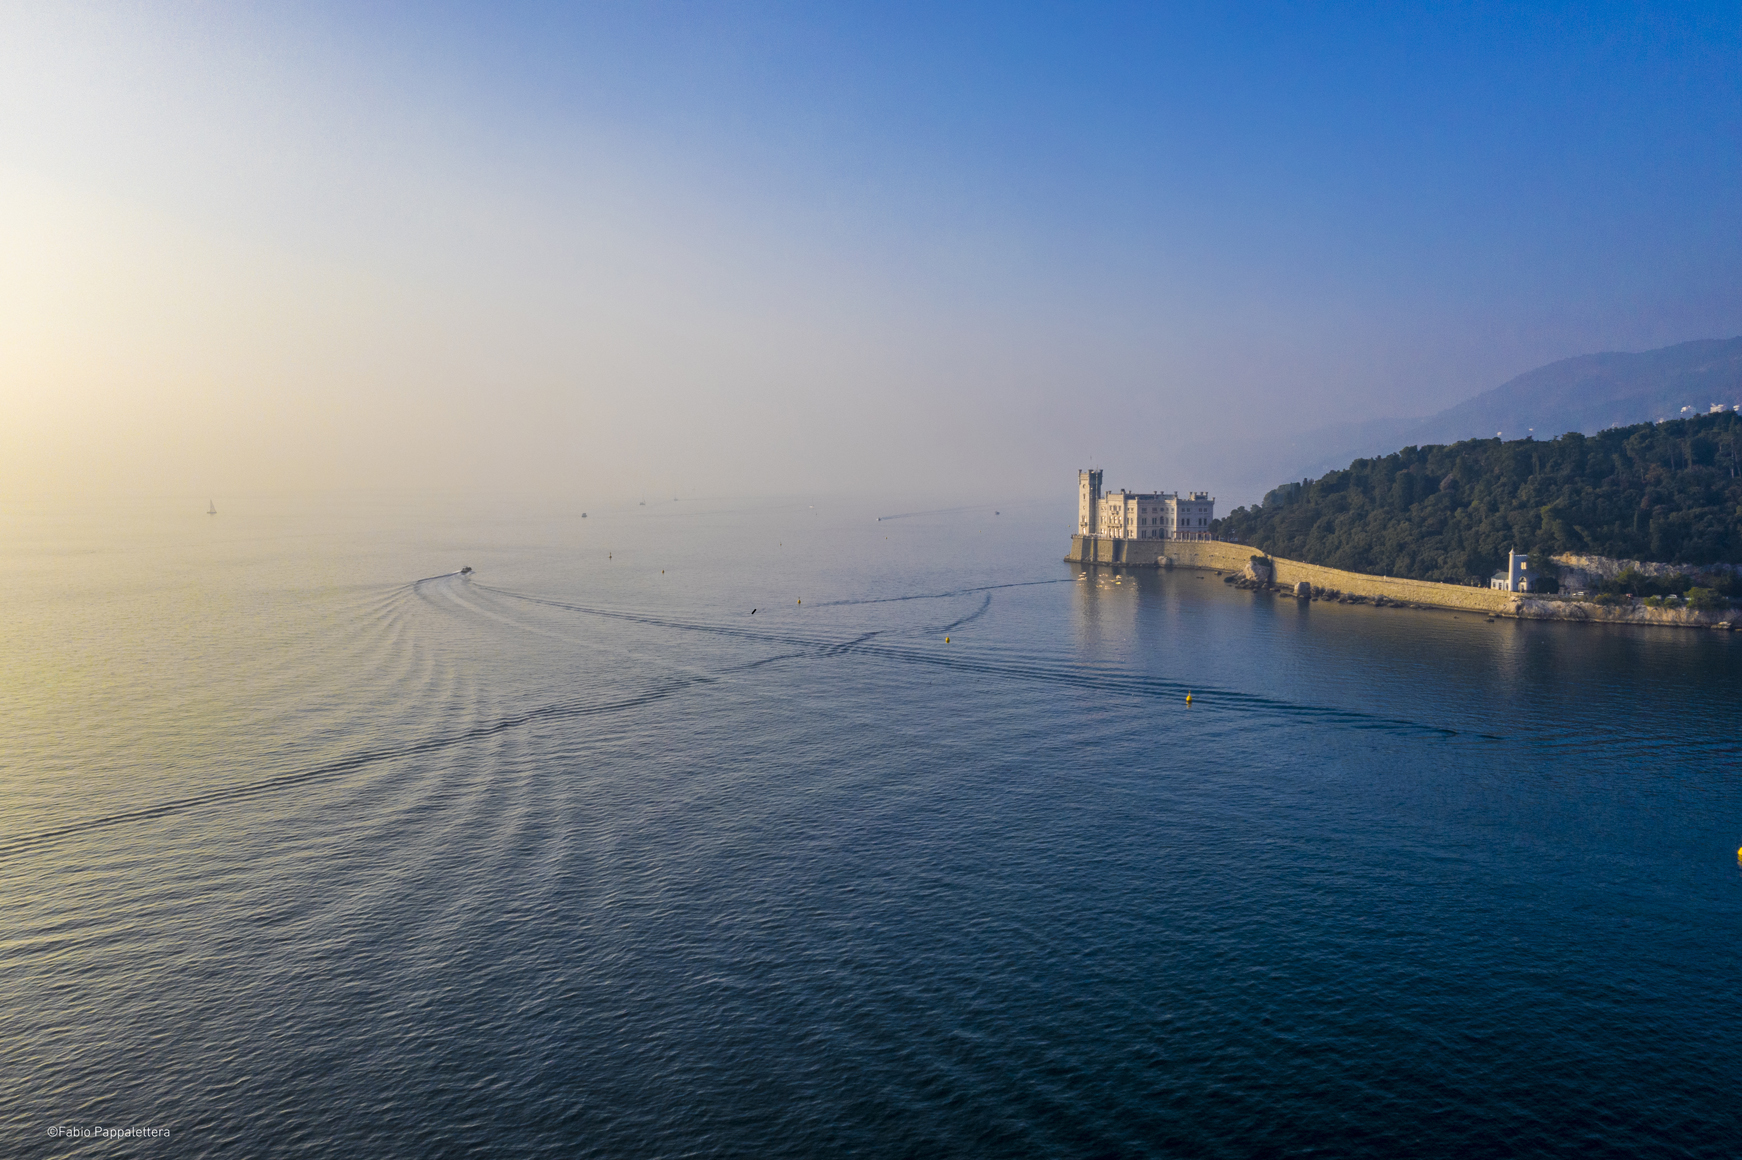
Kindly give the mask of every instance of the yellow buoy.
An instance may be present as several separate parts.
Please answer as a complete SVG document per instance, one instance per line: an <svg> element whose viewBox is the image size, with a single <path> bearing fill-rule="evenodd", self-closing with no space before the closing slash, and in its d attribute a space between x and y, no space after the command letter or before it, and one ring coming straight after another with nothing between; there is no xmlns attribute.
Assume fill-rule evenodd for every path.
<svg viewBox="0 0 1742 1160"><path fill-rule="evenodd" d="M1186 699L1186 703L1188 704L1192 703L1193 698L1191 692L1188 692Z"/></svg>
<svg viewBox="0 0 1742 1160"><path fill-rule="evenodd" d="M945 643L950 643L950 639L952 639L948 636L944 637Z"/></svg>

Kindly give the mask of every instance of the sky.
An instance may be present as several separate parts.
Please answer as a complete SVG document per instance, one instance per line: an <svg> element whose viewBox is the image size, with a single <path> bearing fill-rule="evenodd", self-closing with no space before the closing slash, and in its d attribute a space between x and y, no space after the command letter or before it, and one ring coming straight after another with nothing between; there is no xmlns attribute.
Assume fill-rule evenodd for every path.
<svg viewBox="0 0 1742 1160"><path fill-rule="evenodd" d="M1557 358L1742 333L1742 6L914 4L315 4L8 4L0 9L0 497L67 493L207 496L356 489L594 498L948 493L961 502L1073 494L1078 467L1103 466L1110 486L1215 490L1229 507L1267 489L1266 441L1353 419L1429 414Z"/></svg>

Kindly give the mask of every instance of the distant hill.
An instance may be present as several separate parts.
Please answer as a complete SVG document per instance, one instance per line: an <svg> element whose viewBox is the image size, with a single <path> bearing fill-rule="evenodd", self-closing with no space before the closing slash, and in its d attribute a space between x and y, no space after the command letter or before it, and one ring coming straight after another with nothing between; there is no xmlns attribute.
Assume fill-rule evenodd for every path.
<svg viewBox="0 0 1742 1160"><path fill-rule="evenodd" d="M1551 440L1489 438L1407 448L1389 455L1355 460L1347 468L1276 488L1257 507L1236 509L1214 526L1217 534L1284 557L1355 571L1455 583L1485 583L1512 549L1535 553L1574 553L1684 564L1742 563L1742 415L1731 411L1688 419L1612 428L1591 436L1573 432Z"/></svg>
<svg viewBox="0 0 1742 1160"><path fill-rule="evenodd" d="M1534 426L1537 437L1552 437L1572 430L1592 435L1602 429L1708 412L1710 405L1742 403L1742 337L1725 340L1700 340L1640 353L1602 353L1564 359L1518 376L1498 387L1431 417L1405 433L1402 445L1451 442L1495 432L1518 439Z"/></svg>
<svg viewBox="0 0 1742 1160"><path fill-rule="evenodd" d="M1326 427L1294 437L1281 460L1299 474L1313 476L1359 457L1375 455L1408 445L1448 444L1461 440L1487 437L1520 438L1533 430L1538 440L1573 431L1590 435L1607 428L1707 413L1712 404L1742 405L1742 337L1723 340L1699 340L1639 353L1610 352L1566 358L1520 375L1499 386L1427 418L1374 420Z"/></svg>

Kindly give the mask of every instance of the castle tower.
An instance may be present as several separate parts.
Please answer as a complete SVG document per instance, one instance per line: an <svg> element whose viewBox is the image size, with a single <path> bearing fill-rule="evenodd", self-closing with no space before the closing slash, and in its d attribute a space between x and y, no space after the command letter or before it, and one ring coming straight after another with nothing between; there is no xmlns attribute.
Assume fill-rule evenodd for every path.
<svg viewBox="0 0 1742 1160"><path fill-rule="evenodd" d="M1079 520L1078 535L1097 535L1099 530L1099 509L1101 500L1103 471L1099 468L1085 471L1079 470Z"/></svg>

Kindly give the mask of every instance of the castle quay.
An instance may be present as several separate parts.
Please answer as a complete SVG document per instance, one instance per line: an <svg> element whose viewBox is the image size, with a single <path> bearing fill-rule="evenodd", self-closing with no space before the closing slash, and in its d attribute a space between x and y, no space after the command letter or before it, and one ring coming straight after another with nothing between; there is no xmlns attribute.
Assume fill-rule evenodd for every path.
<svg viewBox="0 0 1742 1160"><path fill-rule="evenodd" d="M1166 540L1132 539L1078 535L1072 535L1067 562L1135 567L1171 567L1168 556L1171 542Z"/></svg>
<svg viewBox="0 0 1742 1160"><path fill-rule="evenodd" d="M1350 572L1262 554L1249 545L1213 540L1179 541L1135 541L1073 536L1067 561L1088 567L1187 568L1248 576L1281 596L1300 597L1303 583L1313 600L1330 593L1380 605L1432 608L1526 619L1731 630L1733 613L1651 608L1636 604L1611 607L1587 601L1520 595L1499 590Z"/></svg>
<svg viewBox="0 0 1742 1160"><path fill-rule="evenodd" d="M1731 629L1733 613L1649 608L1639 605L1612 607L1588 601L1532 596L1502 590L1351 572L1268 555L1249 545L1212 539L1208 532L1187 526L1177 506L1179 497L1165 493L1116 493L1104 497L1100 491L1100 470L1079 473L1079 533L1072 535L1066 562L1091 567L1140 568L1188 568L1242 575L1264 590L1305 599L1339 598L1390 606L1435 608L1517 618ZM1202 492L1187 497L1189 518L1196 519L1198 510L1213 510L1213 500ZM1109 535L1095 529L1110 527L1139 534Z"/></svg>

